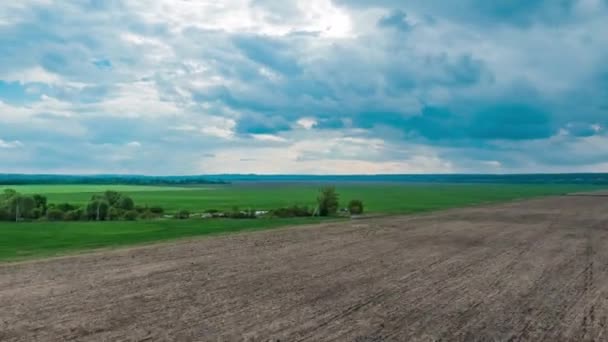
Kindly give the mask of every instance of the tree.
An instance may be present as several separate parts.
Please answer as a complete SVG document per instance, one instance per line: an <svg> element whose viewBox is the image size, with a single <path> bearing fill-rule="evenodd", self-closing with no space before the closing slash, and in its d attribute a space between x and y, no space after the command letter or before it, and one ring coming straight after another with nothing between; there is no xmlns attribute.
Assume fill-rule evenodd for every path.
<svg viewBox="0 0 608 342"><path fill-rule="evenodd" d="M8 201L14 196L15 196L18 194L16 190L12 189L5 189L3 193L0 197L0 200L7 202Z"/></svg>
<svg viewBox="0 0 608 342"><path fill-rule="evenodd" d="M351 215L359 215L363 214L364 210L364 206L362 201L358 200L352 200L349 202L348 209Z"/></svg>
<svg viewBox="0 0 608 342"><path fill-rule="evenodd" d="M15 221L19 221L23 217L27 217L30 213L35 207L35 202L33 198L29 196L25 196L18 194L11 196L9 203L9 207L14 217Z"/></svg>
<svg viewBox="0 0 608 342"><path fill-rule="evenodd" d="M106 191L105 191L103 196L106 200L110 206L115 207L118 203L122 196L120 192L108 190Z"/></svg>
<svg viewBox="0 0 608 342"><path fill-rule="evenodd" d="M36 194L32 196L34 197L33 198L35 203L35 208L39 209L42 215L45 215L47 210L47 197L42 195Z"/></svg>
<svg viewBox="0 0 608 342"><path fill-rule="evenodd" d="M90 219L95 219L96 221L105 220L107 216L110 207L107 201L103 198L96 198L91 201L87 206L87 214Z"/></svg>
<svg viewBox="0 0 608 342"><path fill-rule="evenodd" d="M133 210L135 206L134 201L129 197L124 195L119 198L119 200L113 206L124 210L129 211Z"/></svg>
<svg viewBox="0 0 608 342"><path fill-rule="evenodd" d="M336 191L335 187L325 187L320 190L319 198L317 198L319 214L321 216L327 216L336 214L338 209L339 203L339 196Z"/></svg>

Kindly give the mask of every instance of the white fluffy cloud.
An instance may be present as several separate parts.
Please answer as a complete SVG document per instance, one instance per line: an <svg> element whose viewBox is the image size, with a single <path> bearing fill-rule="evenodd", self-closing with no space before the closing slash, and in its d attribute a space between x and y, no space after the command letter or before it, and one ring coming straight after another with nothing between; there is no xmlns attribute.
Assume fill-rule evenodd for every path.
<svg viewBox="0 0 608 342"><path fill-rule="evenodd" d="M0 155L13 161L10 172L47 172L224 173L237 172L286 173L349 173L605 171L608 152L600 145L606 142L608 121L608 35L597 34L608 30L608 3L598 0L489 2L478 0L450 2L435 0L310 0L306 1L246 0L209 1L163 0L91 1L30 0L0 4L0 138Z"/></svg>

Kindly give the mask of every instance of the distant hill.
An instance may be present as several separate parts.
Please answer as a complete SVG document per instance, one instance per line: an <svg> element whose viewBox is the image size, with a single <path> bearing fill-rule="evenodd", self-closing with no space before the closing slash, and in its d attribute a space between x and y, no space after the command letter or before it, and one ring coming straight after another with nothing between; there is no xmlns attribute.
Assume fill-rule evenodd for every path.
<svg viewBox="0 0 608 342"><path fill-rule="evenodd" d="M114 184L137 185L193 185L216 184L246 183L384 183L439 184L573 184L608 185L608 173L571 173L569 174L426 174L390 175L267 175L245 174L226 174L183 176L155 176L133 175L42 175L20 174L0 174L0 185L41 184Z"/></svg>
<svg viewBox="0 0 608 342"><path fill-rule="evenodd" d="M101 184L148 185L188 185L211 184L226 184L226 182L218 179L212 179L206 176L154 176L132 175L40 175L18 174L0 174L0 185L44 184Z"/></svg>
<svg viewBox="0 0 608 342"><path fill-rule="evenodd" d="M450 184L575 184L608 185L608 173L570 173L568 174L419 174L385 175L257 175L253 174L247 175L215 175L209 176L215 179L220 179L232 183L246 182L273 183L303 182L334 183L357 183L368 182L425 184L423 183Z"/></svg>

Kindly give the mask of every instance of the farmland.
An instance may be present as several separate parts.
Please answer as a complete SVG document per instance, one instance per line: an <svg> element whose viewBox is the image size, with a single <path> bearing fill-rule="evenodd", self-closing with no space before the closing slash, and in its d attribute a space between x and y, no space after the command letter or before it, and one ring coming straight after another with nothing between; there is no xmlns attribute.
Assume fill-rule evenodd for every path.
<svg viewBox="0 0 608 342"><path fill-rule="evenodd" d="M0 261L17 260L66 254L100 248L117 247L197 236L275 228L283 226L317 223L324 220L319 218L305 218L283 219L273 218L242 220L219 219L207 220L193 218L185 221L169 219L105 222L56 222L40 221L15 223L0 222ZM49 203L67 202L80 205L85 205L92 195L110 189L127 193L138 203L163 206L170 213L184 208L194 213L211 209L230 210L234 207L261 209L270 209L297 204L314 206L320 184L299 184L278 183L274 184L255 184L219 185L196 187L173 187L108 185L30 185L9 187L25 194L39 193L48 196ZM344 184L337 187L343 203L351 199L363 199L367 213L376 214L409 214L464 206L484 204L585 190L593 190L597 187L582 185L415 185L392 184Z"/></svg>
<svg viewBox="0 0 608 342"><path fill-rule="evenodd" d="M241 183L232 185L208 185L193 187L175 187L108 185L30 185L9 187L25 194L39 193L47 196L49 203L66 202L81 205L86 204L92 196L108 189L123 192L131 196L138 204L163 206L169 213L183 208L194 213L212 209L229 210L236 206L240 208L269 209L293 205L303 205L314 206L318 192L322 184L275 183ZM417 185L381 183L377 184L346 184L336 186L343 203L353 199L364 200L367 212L382 213L412 213L478 204L542 196L597 189L591 185L525 185L517 184L499 185L495 184L485 185L449 184Z"/></svg>
<svg viewBox="0 0 608 342"><path fill-rule="evenodd" d="M0 266L0 340L13 342L82 340L93 341L135 340L140 341L432 341L605 341L608 316L608 248L608 195L562 196L414 215L325 223L315 226L227 235L187 241Z"/></svg>

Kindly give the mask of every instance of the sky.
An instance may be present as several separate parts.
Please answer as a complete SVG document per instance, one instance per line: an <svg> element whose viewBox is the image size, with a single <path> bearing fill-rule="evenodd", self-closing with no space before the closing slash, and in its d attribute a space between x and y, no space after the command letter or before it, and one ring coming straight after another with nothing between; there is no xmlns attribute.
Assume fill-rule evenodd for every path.
<svg viewBox="0 0 608 342"><path fill-rule="evenodd" d="M160 175L238 173L287 174L500 173L573 172L608 172L608 0L155 0L22 0L0 2L0 173L112 173Z"/></svg>

